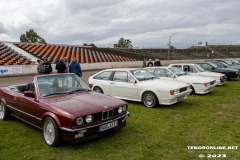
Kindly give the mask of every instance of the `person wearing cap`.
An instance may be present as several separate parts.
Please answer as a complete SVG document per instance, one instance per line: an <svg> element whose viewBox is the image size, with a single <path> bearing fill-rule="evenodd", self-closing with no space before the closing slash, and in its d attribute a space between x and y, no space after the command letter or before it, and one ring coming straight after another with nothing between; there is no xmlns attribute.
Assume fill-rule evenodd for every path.
<svg viewBox="0 0 240 160"><path fill-rule="evenodd" d="M43 65L43 60L39 60L39 64L37 68L37 74L39 75L44 74L45 71Z"/></svg>
<svg viewBox="0 0 240 160"><path fill-rule="evenodd" d="M44 73L45 74L51 74L52 72L52 68L51 64L48 60L46 57L43 63L43 66L45 70Z"/></svg>

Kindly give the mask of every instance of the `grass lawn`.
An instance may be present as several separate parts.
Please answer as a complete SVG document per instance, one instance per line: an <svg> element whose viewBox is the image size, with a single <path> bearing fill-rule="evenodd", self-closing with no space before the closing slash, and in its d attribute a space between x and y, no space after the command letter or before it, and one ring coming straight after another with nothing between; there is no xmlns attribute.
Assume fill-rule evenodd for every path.
<svg viewBox="0 0 240 160"><path fill-rule="evenodd" d="M66 143L57 148L48 147L43 140L41 131L13 118L8 121L0 121L0 135L1 139L0 146L0 159L5 160L18 160L22 159L27 160L77 160L107 159L111 160L120 159L145 159L149 160L153 159L174 160L181 160L200 159L199 154L204 154L204 156L223 156L224 153L227 158L215 158L218 159L240 160L240 148L233 150L189 150L187 146L240 146L240 79L227 82L222 86L214 88L212 93L205 95L190 95L187 99L180 103L170 106L162 106L153 109L144 107L141 103L128 102L131 115L127 120L127 125L113 134L101 138L77 145ZM201 159L215 159L206 157Z"/></svg>

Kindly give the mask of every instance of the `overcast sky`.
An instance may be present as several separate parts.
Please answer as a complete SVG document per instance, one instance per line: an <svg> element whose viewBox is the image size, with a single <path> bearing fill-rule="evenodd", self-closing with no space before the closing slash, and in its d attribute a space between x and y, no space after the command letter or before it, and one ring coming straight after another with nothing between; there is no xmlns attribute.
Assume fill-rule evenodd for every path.
<svg viewBox="0 0 240 160"><path fill-rule="evenodd" d="M170 36L174 34L171 38L172 45L178 48L184 48L195 45L199 42L211 44L240 44L240 0L147 0L143 1L137 0L0 0L0 41L4 41L19 42L19 36L27 31L25 30L34 29L47 43L54 44L64 44L81 45L84 43L93 43L99 47L108 47L117 42L121 37L131 40L133 47L156 48L166 48L169 41Z"/></svg>

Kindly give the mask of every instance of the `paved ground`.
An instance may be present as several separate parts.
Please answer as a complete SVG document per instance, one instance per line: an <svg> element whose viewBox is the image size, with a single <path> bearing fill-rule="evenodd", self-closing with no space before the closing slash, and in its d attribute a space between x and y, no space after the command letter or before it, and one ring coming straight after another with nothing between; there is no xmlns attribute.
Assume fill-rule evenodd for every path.
<svg viewBox="0 0 240 160"><path fill-rule="evenodd" d="M5 86L13 85L18 84L23 84L31 82L34 75L27 75L29 76L25 76L9 77L0 77L0 87ZM82 80L87 83L88 82L88 78L92 75L98 72L100 70L96 70L92 71L83 71L83 75Z"/></svg>

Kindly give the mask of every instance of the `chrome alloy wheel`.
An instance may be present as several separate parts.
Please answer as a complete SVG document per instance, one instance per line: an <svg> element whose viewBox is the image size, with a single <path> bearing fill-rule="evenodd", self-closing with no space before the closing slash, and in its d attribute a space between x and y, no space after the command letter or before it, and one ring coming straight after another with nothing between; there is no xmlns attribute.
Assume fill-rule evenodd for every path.
<svg viewBox="0 0 240 160"><path fill-rule="evenodd" d="M48 145L52 145L55 141L55 135L56 133L55 128L51 120L49 120L49 119L45 121L43 129L44 138L46 142Z"/></svg>
<svg viewBox="0 0 240 160"><path fill-rule="evenodd" d="M3 120L4 119L6 110L5 111L5 107L0 101L0 120Z"/></svg>
<svg viewBox="0 0 240 160"><path fill-rule="evenodd" d="M158 99L154 93L152 92L146 92L143 94L142 101L145 106L150 108L155 107L159 104Z"/></svg>

